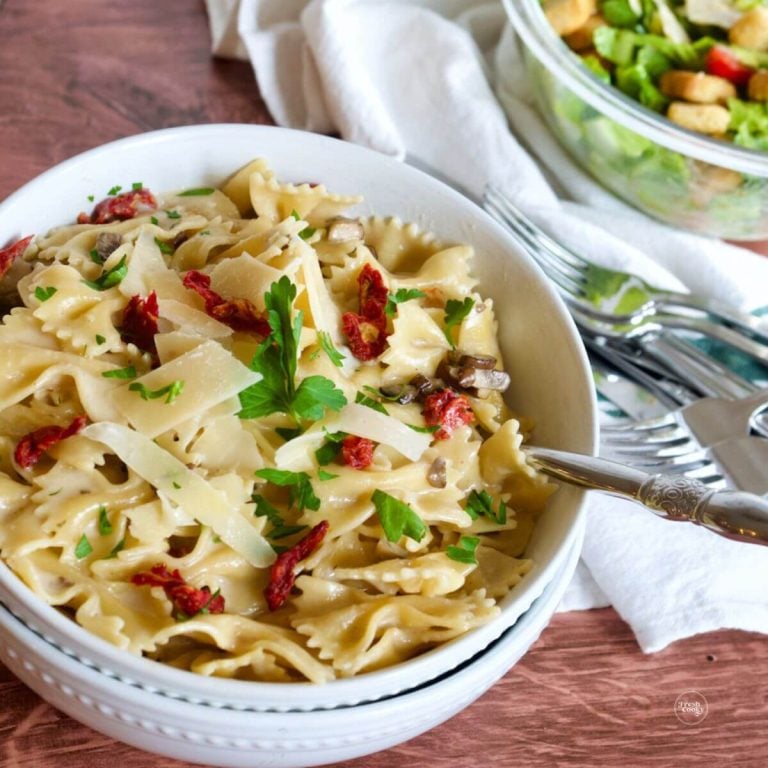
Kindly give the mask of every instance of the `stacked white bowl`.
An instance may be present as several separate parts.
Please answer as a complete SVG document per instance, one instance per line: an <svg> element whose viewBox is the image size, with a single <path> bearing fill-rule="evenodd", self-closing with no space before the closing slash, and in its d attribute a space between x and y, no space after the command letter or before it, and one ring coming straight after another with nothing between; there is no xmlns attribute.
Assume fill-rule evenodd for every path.
<svg viewBox="0 0 768 768"><path fill-rule="evenodd" d="M539 519L526 554L535 562L530 574L501 601L501 614L490 623L417 658L394 667L322 685L261 683L203 677L131 655L91 635L53 608L42 602L0 561L0 659L43 698L87 725L132 745L180 759L220 766L313 766L368 754L407 740L444 721L478 697L522 656L549 620L575 568L583 534L583 493L562 487ZM216 184L255 157L265 157L282 180L320 180L333 191L364 194L358 214L396 215L448 241L473 244L481 291L495 300L502 350L513 383L508 396L518 410L535 419L537 444L579 452L593 453L596 443L595 405L587 360L569 315L542 273L474 203L423 173L371 151L317 135L259 126L214 125L170 129L121 140L70 159L35 179L0 205L0 243L74 220L80 204L93 189L107 188L128 173L154 190Z"/></svg>

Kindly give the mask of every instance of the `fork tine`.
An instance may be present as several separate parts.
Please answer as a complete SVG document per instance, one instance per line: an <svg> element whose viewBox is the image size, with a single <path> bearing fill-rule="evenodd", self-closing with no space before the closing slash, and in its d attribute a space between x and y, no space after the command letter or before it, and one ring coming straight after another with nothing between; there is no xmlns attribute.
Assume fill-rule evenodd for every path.
<svg viewBox="0 0 768 768"><path fill-rule="evenodd" d="M498 210L505 214L504 218L508 223L519 222L541 246L554 255L563 263L568 265L582 275L591 263L574 252L567 249L551 238L531 220L525 215L505 196L495 187L489 185L485 191L484 200L493 203Z"/></svg>

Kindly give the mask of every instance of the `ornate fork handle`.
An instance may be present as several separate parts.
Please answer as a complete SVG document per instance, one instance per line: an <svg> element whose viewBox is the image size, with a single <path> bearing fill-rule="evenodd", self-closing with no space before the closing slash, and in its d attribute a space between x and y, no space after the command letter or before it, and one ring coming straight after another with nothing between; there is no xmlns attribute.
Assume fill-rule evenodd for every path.
<svg viewBox="0 0 768 768"><path fill-rule="evenodd" d="M527 450L529 461L544 473L574 485L610 493L638 501L659 516L671 520L692 522L728 538L754 543L768 544L768 501L757 495L740 491L721 490L715 491L697 480L676 476L660 474L653 475L601 458L530 446Z"/></svg>

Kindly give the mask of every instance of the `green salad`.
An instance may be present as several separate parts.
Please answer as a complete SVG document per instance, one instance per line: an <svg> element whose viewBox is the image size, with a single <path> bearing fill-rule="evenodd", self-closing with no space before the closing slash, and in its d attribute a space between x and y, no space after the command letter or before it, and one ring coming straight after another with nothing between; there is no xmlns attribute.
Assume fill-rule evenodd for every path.
<svg viewBox="0 0 768 768"><path fill-rule="evenodd" d="M768 150L768 6L761 0L544 0L544 12L554 28L597 76L654 111L664 114L672 121L688 129L727 140L751 149Z"/></svg>

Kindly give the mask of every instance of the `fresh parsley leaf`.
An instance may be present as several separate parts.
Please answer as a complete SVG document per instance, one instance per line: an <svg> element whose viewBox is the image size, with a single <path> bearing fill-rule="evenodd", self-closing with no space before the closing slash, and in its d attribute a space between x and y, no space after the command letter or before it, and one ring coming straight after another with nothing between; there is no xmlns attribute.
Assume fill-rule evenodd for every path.
<svg viewBox="0 0 768 768"><path fill-rule="evenodd" d="M324 331L319 331L318 336L319 342L322 349L326 354L332 363L337 367L342 367L342 362L345 358L334 345L330 336L331 335Z"/></svg>
<svg viewBox="0 0 768 768"><path fill-rule="evenodd" d="M57 288L53 286L44 287L40 286L36 286L34 293L36 299L37 298L39 302L44 302L51 298L57 291Z"/></svg>
<svg viewBox="0 0 768 768"><path fill-rule="evenodd" d="M284 525L280 526L275 526L267 535L268 538L272 540L277 540L291 536L306 530L308 526L304 525Z"/></svg>
<svg viewBox="0 0 768 768"><path fill-rule="evenodd" d="M327 471L322 469L318 470L318 478L322 481L327 481L339 477L339 475Z"/></svg>
<svg viewBox="0 0 768 768"><path fill-rule="evenodd" d="M49 493L48 495L51 496L55 496L59 494L64 489L60 488L55 491Z"/></svg>
<svg viewBox="0 0 768 768"><path fill-rule="evenodd" d="M87 280L82 281L91 288L98 291L104 291L119 284L123 280L126 275L128 270L128 266L126 262L127 255L124 255L116 266L102 273L100 277L93 281Z"/></svg>
<svg viewBox="0 0 768 768"><path fill-rule="evenodd" d="M363 405L372 409L373 410L383 414L388 415L386 408L379 402L369 397L362 392L358 391L355 399L355 403Z"/></svg>
<svg viewBox="0 0 768 768"><path fill-rule="evenodd" d="M467 297L462 301L450 299L446 302L444 324L444 333L452 348L456 348L452 338L452 331L453 327L459 324L464 320L475 305L475 301L472 297Z"/></svg>
<svg viewBox="0 0 768 768"><path fill-rule="evenodd" d="M155 216L154 215L150 217L150 220L153 225L159 225L159 219Z"/></svg>
<svg viewBox="0 0 768 768"><path fill-rule="evenodd" d="M92 194L87 196L87 200L92 203L95 199L95 195Z"/></svg>
<svg viewBox="0 0 768 768"><path fill-rule="evenodd" d="M332 381L322 376L314 375L302 380L294 395L292 406L293 413L301 420L307 420L316 421L322 418L326 409L338 411L347 403L346 398L341 390L336 387Z"/></svg>
<svg viewBox="0 0 768 768"><path fill-rule="evenodd" d="M376 489L372 495L372 500L374 504L387 539L391 542L397 542L404 535L416 541L420 541L426 533L427 529L425 523L409 505L380 490Z"/></svg>
<svg viewBox="0 0 768 768"><path fill-rule="evenodd" d="M137 191L142 189L143 187L143 183L141 182L133 182L132 185L132 190Z"/></svg>
<svg viewBox="0 0 768 768"><path fill-rule="evenodd" d="M199 231L198 235L202 236L211 235L210 230Z"/></svg>
<svg viewBox="0 0 768 768"><path fill-rule="evenodd" d="M170 404L182 393L184 386L184 380L176 380L165 386L154 390L148 389L143 383L135 382L129 385L129 390L138 392L143 400L157 399L166 396L165 403Z"/></svg>
<svg viewBox="0 0 768 768"><path fill-rule="evenodd" d="M182 487L183 486L179 483L175 481L173 481L172 484L173 488L177 490L181 489Z"/></svg>
<svg viewBox="0 0 768 768"><path fill-rule="evenodd" d="M89 252L89 257L92 262L99 265L103 265L104 259L99 253L97 249L91 249Z"/></svg>
<svg viewBox="0 0 768 768"><path fill-rule="evenodd" d="M258 418L278 412L290 414L299 425L305 420L319 420L327 409L338 411L347 403L346 397L330 380L320 376L310 376L296 386L297 357L298 343L303 320L303 312L298 312L295 318L291 317L293 304L296 294L296 287L286 275L272 285L264 297L271 334L258 347L251 363L251 369L261 374L262 380L240 392L241 418Z"/></svg>
<svg viewBox="0 0 768 768"><path fill-rule="evenodd" d="M102 376L106 378L112 378L129 380L137 378L137 373L135 367L132 365L124 368L111 370L102 372Z"/></svg>
<svg viewBox="0 0 768 768"><path fill-rule="evenodd" d="M329 435L325 443L315 451L315 456L320 466L325 466L336 459L341 449L341 440L335 440ZM346 433L333 433L345 436L346 436Z"/></svg>
<svg viewBox="0 0 768 768"><path fill-rule="evenodd" d="M321 501L314 493L309 475L303 472L295 472L270 468L266 468L256 471L255 475L276 485L289 488L291 505L296 504L298 510L302 511L306 508L315 511L319 509Z"/></svg>
<svg viewBox="0 0 768 768"><path fill-rule="evenodd" d="M74 553L77 559L82 559L88 556L93 552L93 548L85 534L83 534L76 546Z"/></svg>
<svg viewBox="0 0 768 768"><path fill-rule="evenodd" d="M479 537L473 536L461 536L456 546L448 546L446 550L447 556L451 559L462 563L473 564L477 564L476 551L480 541Z"/></svg>
<svg viewBox="0 0 768 768"><path fill-rule="evenodd" d="M281 514L275 507L262 496L254 493L251 497L251 501L255 504L254 515L260 517L266 517L273 527L282 526L284 521Z"/></svg>
<svg viewBox="0 0 768 768"><path fill-rule="evenodd" d="M114 186L108 190L107 195L112 196L116 195L122 190L122 186L120 185L116 185Z"/></svg>
<svg viewBox="0 0 768 768"><path fill-rule="evenodd" d="M397 312L397 304L407 301L427 296L422 290L414 289L400 288L394 293L389 294L385 308L385 313L392 318Z"/></svg>
<svg viewBox="0 0 768 768"><path fill-rule="evenodd" d="M153 240L163 254L169 255L174 253L174 249L172 245L162 240L156 236Z"/></svg>
<svg viewBox="0 0 768 768"><path fill-rule="evenodd" d="M169 219L179 219L181 218L181 214L177 211L173 210L168 210L170 211L166 211L166 214Z"/></svg>
<svg viewBox="0 0 768 768"><path fill-rule="evenodd" d="M179 193L178 192L178 196L186 197L187 196L205 196L213 194L216 190L214 188L204 187L196 188L188 189Z"/></svg>
<svg viewBox="0 0 768 768"><path fill-rule="evenodd" d="M506 506L503 501L499 501L498 509L494 512L493 507L493 499L488 492L484 490L479 492L474 489L469 493L465 510L473 520L483 516L500 525L506 524L507 520L507 515Z"/></svg>
<svg viewBox="0 0 768 768"><path fill-rule="evenodd" d="M106 338L100 334L96 334L95 336L95 340L97 344L97 345L101 345L105 343L106 342Z"/></svg>

